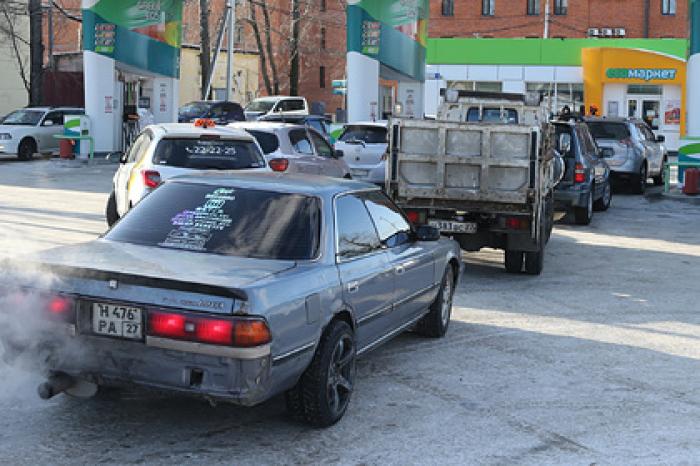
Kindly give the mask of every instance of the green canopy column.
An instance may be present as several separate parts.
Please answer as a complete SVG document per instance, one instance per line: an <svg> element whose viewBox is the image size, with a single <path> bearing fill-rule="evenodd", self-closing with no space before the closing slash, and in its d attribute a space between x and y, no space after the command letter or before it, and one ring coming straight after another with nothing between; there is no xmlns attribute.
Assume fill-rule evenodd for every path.
<svg viewBox="0 0 700 466"><path fill-rule="evenodd" d="M685 145L679 150L679 162L700 162L700 0L689 0L689 39L690 37L688 64L687 65L687 99L686 103L687 119L687 135L684 141ZM682 166L679 172L679 177L682 182L683 171Z"/></svg>

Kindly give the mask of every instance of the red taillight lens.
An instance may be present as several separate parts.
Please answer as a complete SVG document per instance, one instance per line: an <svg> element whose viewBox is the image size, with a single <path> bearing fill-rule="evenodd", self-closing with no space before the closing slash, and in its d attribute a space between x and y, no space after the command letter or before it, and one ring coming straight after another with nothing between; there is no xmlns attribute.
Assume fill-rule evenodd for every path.
<svg viewBox="0 0 700 466"><path fill-rule="evenodd" d="M583 183L586 181L585 170L584 166L582 164L578 163L575 165L574 182L577 183Z"/></svg>
<svg viewBox="0 0 700 466"><path fill-rule="evenodd" d="M156 188L161 182L160 173L154 170L142 170L141 172L144 184L149 188Z"/></svg>
<svg viewBox="0 0 700 466"><path fill-rule="evenodd" d="M75 301L72 297L61 295L56 295L48 298L47 309L51 318L68 322L75 322Z"/></svg>
<svg viewBox="0 0 700 466"><path fill-rule="evenodd" d="M269 165L272 170L278 172L283 172L287 170L289 165L289 160L287 159L280 158L278 159L273 159L269 161Z"/></svg>
<svg viewBox="0 0 700 466"><path fill-rule="evenodd" d="M415 211L406 211L406 216L411 223L415 224L419 223L420 219L420 215L419 212Z"/></svg>
<svg viewBox="0 0 700 466"><path fill-rule="evenodd" d="M272 338L266 322L260 319L242 318L232 318L228 319L197 316L186 314L155 311L149 311L148 320L148 334L159 337L191 341L208 344L242 347L251 347L269 343Z"/></svg>
<svg viewBox="0 0 700 466"><path fill-rule="evenodd" d="M505 228L510 229L521 230L528 229L530 225L529 219L527 218L511 217L507 217L505 221Z"/></svg>

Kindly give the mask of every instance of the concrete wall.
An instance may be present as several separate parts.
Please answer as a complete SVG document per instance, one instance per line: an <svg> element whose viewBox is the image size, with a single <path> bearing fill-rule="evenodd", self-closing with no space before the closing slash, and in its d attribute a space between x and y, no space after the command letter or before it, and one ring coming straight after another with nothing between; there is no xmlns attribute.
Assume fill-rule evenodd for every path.
<svg viewBox="0 0 700 466"><path fill-rule="evenodd" d="M12 111L28 104L28 93L21 78L18 62L13 49L11 42L5 34L0 34L0 68L2 71L0 82L0 116L3 116ZM27 16L19 16L13 24L16 32L24 38L28 38L29 34L29 25ZM25 68L25 72L28 79L29 69L29 47L18 41L18 44Z"/></svg>
<svg viewBox="0 0 700 466"><path fill-rule="evenodd" d="M244 105L256 97L258 93L259 71L259 58L257 54L243 53L234 53L234 88L233 101ZM201 78L201 71L199 65L199 49L183 48L181 52L181 75L179 89L179 99L180 105L197 100L201 100L200 88ZM222 52L217 61L212 88L224 90L226 86L226 74L227 64L226 53Z"/></svg>

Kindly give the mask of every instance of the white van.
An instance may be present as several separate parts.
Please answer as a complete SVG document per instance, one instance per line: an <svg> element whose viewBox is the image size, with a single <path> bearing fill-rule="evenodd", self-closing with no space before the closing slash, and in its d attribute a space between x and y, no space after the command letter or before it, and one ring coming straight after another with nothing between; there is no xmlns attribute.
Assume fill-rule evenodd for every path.
<svg viewBox="0 0 700 466"><path fill-rule="evenodd" d="M302 97L280 96L268 96L255 99L246 106L244 112L247 121L254 121L264 115L272 114L279 115L309 115L309 108L306 99Z"/></svg>

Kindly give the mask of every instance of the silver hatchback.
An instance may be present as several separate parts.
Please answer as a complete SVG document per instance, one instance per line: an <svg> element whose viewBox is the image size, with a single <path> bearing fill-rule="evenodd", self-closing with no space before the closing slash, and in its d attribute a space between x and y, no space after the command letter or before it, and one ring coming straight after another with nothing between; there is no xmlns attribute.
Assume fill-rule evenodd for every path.
<svg viewBox="0 0 700 466"><path fill-rule="evenodd" d="M614 176L628 182L637 193L643 193L649 176L653 179L655 185L662 185L664 181L664 172L663 167L668 157L668 152L664 143L666 138L662 135L656 136L644 121L635 119L617 118L588 118L586 122L592 135L602 150L603 155Z"/></svg>

